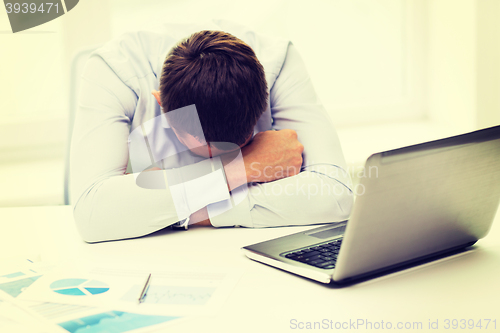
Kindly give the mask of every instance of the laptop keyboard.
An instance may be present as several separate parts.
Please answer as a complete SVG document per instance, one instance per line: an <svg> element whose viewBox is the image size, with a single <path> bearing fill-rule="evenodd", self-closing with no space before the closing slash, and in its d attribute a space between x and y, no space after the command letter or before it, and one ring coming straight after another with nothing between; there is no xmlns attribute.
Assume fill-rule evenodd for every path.
<svg viewBox="0 0 500 333"><path fill-rule="evenodd" d="M332 241L318 245L314 245L310 247L301 249L296 251L280 254L286 258L301 262L312 266L324 269L334 269L342 241L342 239L338 239L333 241Z"/></svg>

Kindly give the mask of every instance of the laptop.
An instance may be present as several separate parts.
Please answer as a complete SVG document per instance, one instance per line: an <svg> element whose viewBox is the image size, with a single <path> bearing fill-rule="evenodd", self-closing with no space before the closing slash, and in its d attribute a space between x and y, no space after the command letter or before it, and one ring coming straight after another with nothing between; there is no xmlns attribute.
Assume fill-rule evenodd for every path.
<svg viewBox="0 0 500 333"><path fill-rule="evenodd" d="M359 179L364 192L356 198L349 220L325 225L309 230L243 247L244 254L250 259L324 283L350 284L410 267L461 251L472 245L488 233L498 208L500 197L500 125L465 134L370 155L366 162L365 170L378 170L367 177Z"/></svg>

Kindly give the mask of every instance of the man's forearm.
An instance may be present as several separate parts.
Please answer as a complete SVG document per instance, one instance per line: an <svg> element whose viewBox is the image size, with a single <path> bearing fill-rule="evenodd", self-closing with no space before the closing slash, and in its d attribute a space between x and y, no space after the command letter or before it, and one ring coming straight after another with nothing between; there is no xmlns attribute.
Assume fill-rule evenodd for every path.
<svg viewBox="0 0 500 333"><path fill-rule="evenodd" d="M251 182L269 182L295 175L299 173L302 162L302 156L303 148L302 144L298 141L296 132L292 130L283 130L279 131L268 131L258 133L249 144L242 148L226 154L220 155L220 160L223 166L228 190L230 192ZM205 207L191 214L192 223L210 223L208 209ZM235 205L232 202L230 206Z"/></svg>
<svg viewBox="0 0 500 333"><path fill-rule="evenodd" d="M340 221L347 219L352 205L353 197L350 188L338 180L317 172L303 171L298 175L266 183L254 184L248 187L248 193L242 201L226 211L211 217L211 224L216 227L227 227L237 225L245 227L274 227L292 225L302 225Z"/></svg>
<svg viewBox="0 0 500 333"><path fill-rule="evenodd" d="M74 217L77 228L83 239L88 242L96 242L139 237L154 232L179 221L169 189L161 190L155 190L145 189L137 186L134 175L123 175L108 178L87 188L80 197L75 197ZM72 193L80 193L75 191Z"/></svg>
<svg viewBox="0 0 500 333"><path fill-rule="evenodd" d="M221 155L221 161L224 166L228 187L230 191L242 185L252 182L269 182L299 174L303 159L302 160L303 145L299 142L296 131L286 129L278 131L267 131L257 133L251 142L240 150L230 153Z"/></svg>

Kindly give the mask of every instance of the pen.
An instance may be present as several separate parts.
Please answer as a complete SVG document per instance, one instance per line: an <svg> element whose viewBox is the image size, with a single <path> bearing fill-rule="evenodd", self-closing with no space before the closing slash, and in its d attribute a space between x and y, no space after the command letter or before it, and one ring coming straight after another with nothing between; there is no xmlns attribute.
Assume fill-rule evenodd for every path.
<svg viewBox="0 0 500 333"><path fill-rule="evenodd" d="M151 277L151 273L150 273L147 278L145 282L142 290L139 296L138 300L139 304L145 299L147 292L149 288Z"/></svg>

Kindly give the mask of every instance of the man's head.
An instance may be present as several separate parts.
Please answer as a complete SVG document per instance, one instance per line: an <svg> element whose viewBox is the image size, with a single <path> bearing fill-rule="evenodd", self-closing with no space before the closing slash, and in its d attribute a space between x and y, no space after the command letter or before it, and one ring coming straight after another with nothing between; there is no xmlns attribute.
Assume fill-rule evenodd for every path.
<svg viewBox="0 0 500 333"><path fill-rule="evenodd" d="M178 43L168 54L165 61L160 79L160 93L155 95L167 116L170 125L184 144L191 140L190 136L196 123L189 117L178 112L169 112L195 103L206 141L211 142L217 147L217 142L229 142L241 146L247 143L253 132L253 128L259 118L265 110L267 101L267 85L263 68L252 49L244 42L228 33L217 31L202 31L196 33Z"/></svg>

